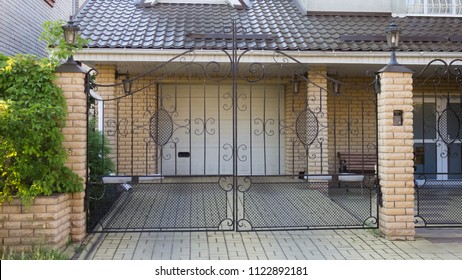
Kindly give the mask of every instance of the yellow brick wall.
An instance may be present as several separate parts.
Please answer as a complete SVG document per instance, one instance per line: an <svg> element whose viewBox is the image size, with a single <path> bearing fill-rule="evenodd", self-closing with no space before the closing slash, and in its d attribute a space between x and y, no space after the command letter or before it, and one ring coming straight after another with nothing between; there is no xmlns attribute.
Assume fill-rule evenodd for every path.
<svg viewBox="0 0 462 280"><path fill-rule="evenodd" d="M292 89L290 86L285 97L286 115L285 117L287 128L285 136L286 145L285 149L286 161L286 173L296 175L300 172L305 172L305 174L324 174L328 173L329 165L328 156L329 146L328 123L327 90L326 67L311 67L305 80L300 83L300 92L292 97ZM304 137L299 130L297 135L296 123L297 119L301 114L305 114L316 117L318 124L317 135L312 144L306 147L300 140L299 136ZM312 140L311 137L315 126L307 124L307 140Z"/></svg>
<svg viewBox="0 0 462 280"><path fill-rule="evenodd" d="M328 173L329 167L329 162L328 158L329 150L329 143L330 137L328 134L329 128L328 123L329 109L327 105L328 103L328 88L327 71L326 67L319 66L315 67L310 67L308 74L308 85L307 96L308 104L307 108L316 115L318 125L318 134L315 140L308 150L308 165L307 169L309 174L324 174Z"/></svg>
<svg viewBox="0 0 462 280"><path fill-rule="evenodd" d="M379 226L382 233L390 240L413 240L415 235L414 212L414 188L413 133L413 98L412 73L381 73L381 93L378 97L378 121L379 129L378 133L379 143L378 156L380 185L382 193L383 205L379 209ZM400 126L393 126L393 110L403 110L403 124Z"/></svg>
<svg viewBox="0 0 462 280"><path fill-rule="evenodd" d="M66 245L70 236L79 236L86 233L80 232L79 228L85 228L85 223L78 222L79 219L72 217L73 213L80 213L80 206L79 199L75 199L72 194L56 194L51 196L36 198L30 206L23 206L20 199L15 199L11 202L5 202L0 207L0 227L1 247L2 251L8 251L12 250L17 251L29 250L34 246L42 245L58 249L63 249ZM74 239L74 241L81 241L81 239Z"/></svg>
<svg viewBox="0 0 462 280"><path fill-rule="evenodd" d="M86 98L84 92L84 73L57 73L56 85L63 89L66 100L67 108L67 118L66 125L63 129L64 138L63 145L68 151L68 157L66 165L79 175L84 181L86 174Z"/></svg>
<svg viewBox="0 0 462 280"><path fill-rule="evenodd" d="M297 175L301 172L307 172L307 161L306 150L296 134L295 127L295 123L298 116L305 108L306 104L307 90L306 82L300 82L299 91L297 94L293 94L292 84L290 83L286 89L285 98L285 127L284 131L285 149L285 166L286 174L293 174Z"/></svg>
<svg viewBox="0 0 462 280"><path fill-rule="evenodd" d="M55 82L64 92L66 99L67 110L68 114L65 127L63 129L64 138L63 145L68 151L68 155L66 165L81 177L83 182L86 182L87 166L86 162L87 136L86 108L87 104L87 98L85 94L85 77L84 73L56 73L57 77ZM70 232L71 239L74 241L82 241L85 236L86 222L84 208L84 192L70 194L69 200L71 204L69 207L70 211L69 216L67 221ZM61 241L61 237L54 237L60 239Z"/></svg>
<svg viewBox="0 0 462 280"><path fill-rule="evenodd" d="M157 173L156 166L157 145L152 140L149 135L149 122L152 115L155 112L157 105L156 84L150 85L154 81L149 77L135 81L132 86L132 90L137 92L130 96L119 99L117 103L118 116L121 121L119 129L118 139L119 143L118 156L118 169L120 174L147 175ZM120 78L117 82L121 82Z"/></svg>
<svg viewBox="0 0 462 280"><path fill-rule="evenodd" d="M104 102L103 105L104 116L103 121L103 130L107 132L104 135L105 139L107 139L112 152L110 155L110 157L116 165L116 151L117 135L114 131L116 130L115 118L111 116L116 116L117 110L116 108L117 102L113 101L108 102ZM98 74L95 81L96 83L104 85L110 85L116 83L115 77L116 69L114 65L97 65ZM115 97L115 88L112 86L99 86L98 88L94 89L95 93L99 95L103 100L110 99ZM96 108L98 105L98 101L96 101Z"/></svg>
<svg viewBox="0 0 462 280"><path fill-rule="evenodd" d="M155 112L157 104L156 85L152 77L146 77L135 81L132 85L132 90L134 94L130 96L125 96L123 89L122 83L126 76L120 76L116 81L116 68L112 65L97 65L98 73L96 84L107 85L119 82L120 86L110 87L99 86L95 92L105 100L114 99L114 100L104 101L104 117L103 124L106 138L112 151L110 157L116 166L118 175L144 175L157 173L157 148L150 138L148 133L150 116Z"/></svg>
<svg viewBox="0 0 462 280"><path fill-rule="evenodd" d="M371 78L338 77L342 84L338 97L332 92L328 94L329 150L329 160L330 164L329 168L330 172L337 172L339 167L338 159L335 154L339 152L344 153L349 151L352 153L375 153L376 145L376 127L375 94L372 87L367 85L371 83Z"/></svg>

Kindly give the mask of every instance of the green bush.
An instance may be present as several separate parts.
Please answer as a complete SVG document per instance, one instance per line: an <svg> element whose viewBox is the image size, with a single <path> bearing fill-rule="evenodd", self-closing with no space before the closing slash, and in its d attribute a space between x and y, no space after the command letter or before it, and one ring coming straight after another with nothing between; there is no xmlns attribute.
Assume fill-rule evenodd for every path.
<svg viewBox="0 0 462 280"><path fill-rule="evenodd" d="M64 138L62 132L66 119L66 107L65 98L61 89L54 84L55 75L53 69L46 65L36 57L25 55L18 55L14 57L7 57L0 54L0 194L0 203L13 197L20 197L26 205L36 196L57 193L82 191L83 187L81 179L71 170L64 166L67 155L62 143Z"/></svg>
<svg viewBox="0 0 462 280"><path fill-rule="evenodd" d="M47 51L50 56L41 60L31 55L19 55L12 57L8 57L0 53L0 203L15 197L21 198L24 204L28 203L35 197L39 195L50 195L54 193L77 192L83 190L83 184L80 177L64 165L67 155L66 151L62 145L63 137L62 130L66 121L66 107L65 98L61 89L55 85L54 81L56 77L54 71L56 67L76 50L81 48L87 41L78 36L76 44L70 45L65 43L63 36L63 30L64 20L46 21L43 25L44 30L40 38L47 43Z"/></svg>
<svg viewBox="0 0 462 280"><path fill-rule="evenodd" d="M96 122L94 117L91 117L89 121L88 138L88 166L90 174L89 175L91 182L99 182L102 176L108 175L115 170L113 161L109 157L111 150L108 144L107 138L103 138L102 133L96 129Z"/></svg>

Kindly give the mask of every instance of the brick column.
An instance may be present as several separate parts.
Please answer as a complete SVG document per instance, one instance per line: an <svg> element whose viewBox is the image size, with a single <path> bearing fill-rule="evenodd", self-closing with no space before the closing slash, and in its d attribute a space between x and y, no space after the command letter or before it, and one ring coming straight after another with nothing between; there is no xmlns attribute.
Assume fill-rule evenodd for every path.
<svg viewBox="0 0 462 280"><path fill-rule="evenodd" d="M301 81L300 87L298 93L293 93L293 88L289 86L285 96L285 124L288 129L285 132L285 166L286 174L293 174L297 175L300 171L309 174L327 174L329 165L328 156L328 128L327 97L327 90L326 67L317 67L313 66L310 70L307 76L308 83L305 80ZM298 138L296 131L296 121L299 116L307 108L312 111L316 117L319 123L318 135L312 145L305 147ZM308 147L308 157L306 154Z"/></svg>
<svg viewBox="0 0 462 280"><path fill-rule="evenodd" d="M329 170L328 137L328 120L327 91L328 86L327 83L327 68L319 66L317 67L311 67L308 73L307 98L307 108L314 113L318 121L318 134L316 139L313 144L309 148L309 153L307 165L308 173L311 174L327 174Z"/></svg>
<svg viewBox="0 0 462 280"><path fill-rule="evenodd" d="M87 141L86 102L87 98L84 92L85 71L76 64L64 64L56 69L57 78L55 82L64 92L66 99L68 115L66 125L63 129L64 137L63 145L68 151L68 155L67 166L80 176L86 182L86 170L87 166L86 155ZM77 242L82 241L86 233L85 229L86 225L84 206L84 192L72 193L71 197L70 226L70 234L73 241Z"/></svg>
<svg viewBox="0 0 462 280"><path fill-rule="evenodd" d="M101 65L95 65L99 75L96 76L96 83L106 85L114 84L117 82L116 77L116 65L109 65L103 64ZM97 112L99 113L96 117L97 119L102 118L104 125L103 131L108 129L107 125L108 121L116 122L117 110L117 105L118 101L106 101L108 102L103 102L104 112ZM121 170L120 166L117 166L118 163L117 158L120 155L117 155L117 133L110 133L112 134L105 133L104 136L107 141L112 153L109 154L109 156L112 160L114 164L116 169L122 174L124 174L126 170ZM102 99L110 99L116 97L116 88L112 86L106 86L104 87L99 87L96 93L101 96ZM108 128L113 130L115 128ZM102 101L96 101L97 103Z"/></svg>
<svg viewBox="0 0 462 280"><path fill-rule="evenodd" d="M382 233L390 240L414 240L415 233L414 220L414 196L413 141L413 113L412 72L406 68L398 65L384 67L380 72L381 92L378 96L378 162L379 166L378 173L382 195L382 205L379 209L379 227ZM402 112L402 124L393 124L394 113Z"/></svg>
<svg viewBox="0 0 462 280"><path fill-rule="evenodd" d="M285 148L285 174L290 175L294 174L297 175L301 172L306 172L307 170L306 161L304 156L305 150L303 145L298 138L295 131L295 123L298 116L305 108L306 93L307 91L306 84L303 80L300 84L298 93L294 93L291 82L286 88L285 99L285 116L284 116L286 128L284 132Z"/></svg>

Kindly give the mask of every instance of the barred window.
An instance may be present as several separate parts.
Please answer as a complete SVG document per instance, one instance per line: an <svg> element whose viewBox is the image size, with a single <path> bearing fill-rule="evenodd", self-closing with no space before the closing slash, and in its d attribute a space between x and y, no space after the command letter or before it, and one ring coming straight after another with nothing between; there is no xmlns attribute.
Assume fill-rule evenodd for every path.
<svg viewBox="0 0 462 280"><path fill-rule="evenodd" d="M414 15L462 15L462 0L407 0L407 14Z"/></svg>

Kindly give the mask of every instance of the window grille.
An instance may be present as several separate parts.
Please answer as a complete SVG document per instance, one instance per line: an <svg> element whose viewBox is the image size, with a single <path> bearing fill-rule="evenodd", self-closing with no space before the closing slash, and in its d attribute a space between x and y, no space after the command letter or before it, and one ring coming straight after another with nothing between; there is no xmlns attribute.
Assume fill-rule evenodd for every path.
<svg viewBox="0 0 462 280"><path fill-rule="evenodd" d="M407 5L407 13L413 15L462 15L462 0L408 0Z"/></svg>

